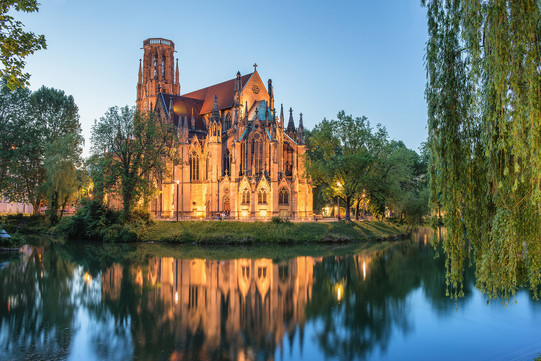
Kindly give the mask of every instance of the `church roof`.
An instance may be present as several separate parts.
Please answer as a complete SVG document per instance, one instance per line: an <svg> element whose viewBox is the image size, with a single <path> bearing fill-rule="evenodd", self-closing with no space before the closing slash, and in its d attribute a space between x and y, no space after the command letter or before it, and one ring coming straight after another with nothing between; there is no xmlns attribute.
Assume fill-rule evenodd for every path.
<svg viewBox="0 0 541 361"><path fill-rule="evenodd" d="M192 110L195 120L195 128L197 129L206 130L205 122L202 116L199 116L203 101L182 96L177 96L168 94L160 93L163 100L162 106L163 106L166 113L170 116L174 125L179 126L179 115L182 115L182 122L187 114L188 122L188 126L191 130L191 124ZM173 115L169 115L169 110L171 99L173 103ZM182 126L181 122L180 126Z"/></svg>
<svg viewBox="0 0 541 361"><path fill-rule="evenodd" d="M218 100L218 107L220 110L230 108L234 105L235 87L236 78L201 89L188 93L184 94L183 97L195 99L199 100L203 102L199 113L200 115L211 113L214 105L214 95L216 95ZM241 76L241 90L254 73L251 73Z"/></svg>

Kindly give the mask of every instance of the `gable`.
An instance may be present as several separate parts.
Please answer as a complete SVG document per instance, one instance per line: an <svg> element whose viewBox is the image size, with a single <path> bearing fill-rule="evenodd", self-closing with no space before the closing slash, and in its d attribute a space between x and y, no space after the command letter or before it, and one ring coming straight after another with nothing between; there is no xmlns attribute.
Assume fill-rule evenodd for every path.
<svg viewBox="0 0 541 361"><path fill-rule="evenodd" d="M254 72L249 79L242 89L241 94L241 104L243 105L247 102L250 109L255 102L263 100L268 100L269 96L265 85L257 72Z"/></svg>

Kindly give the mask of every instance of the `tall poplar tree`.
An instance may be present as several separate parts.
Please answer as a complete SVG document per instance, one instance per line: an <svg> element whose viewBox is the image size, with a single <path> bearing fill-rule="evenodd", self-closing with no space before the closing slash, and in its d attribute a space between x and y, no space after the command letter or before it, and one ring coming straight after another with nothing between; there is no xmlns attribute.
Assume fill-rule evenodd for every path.
<svg viewBox="0 0 541 361"><path fill-rule="evenodd" d="M447 282L453 296L460 296L464 269L469 257L473 258L476 268L477 286L491 297L514 295L519 286L528 285L537 298L541 281L541 72L540 29L541 2L534 0L507 1L501 0L421 0L428 13L428 36L426 59L427 77L426 97L428 106L429 143L431 154L430 165L431 205L436 216L442 215L449 234L442 242L446 256Z"/></svg>

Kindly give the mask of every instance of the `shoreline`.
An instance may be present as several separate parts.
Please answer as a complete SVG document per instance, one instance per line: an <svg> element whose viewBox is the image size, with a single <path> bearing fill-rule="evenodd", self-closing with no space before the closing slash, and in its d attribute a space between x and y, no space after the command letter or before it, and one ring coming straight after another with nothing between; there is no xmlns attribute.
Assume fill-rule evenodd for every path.
<svg viewBox="0 0 541 361"><path fill-rule="evenodd" d="M353 221L349 223L344 221L326 222L285 222L275 223L271 222L219 221L210 222L190 221L171 222L167 221L157 221L146 227L142 233L140 241L148 243L189 243L207 245L236 245L275 244L336 244L360 242L375 242L402 239L410 235L403 228L386 222L370 221Z"/></svg>

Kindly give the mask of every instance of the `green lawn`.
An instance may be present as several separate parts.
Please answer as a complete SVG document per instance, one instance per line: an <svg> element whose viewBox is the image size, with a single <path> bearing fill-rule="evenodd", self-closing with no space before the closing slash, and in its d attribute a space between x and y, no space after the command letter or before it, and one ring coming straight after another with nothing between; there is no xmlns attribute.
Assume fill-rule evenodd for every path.
<svg viewBox="0 0 541 361"><path fill-rule="evenodd" d="M403 235L405 230L385 222L312 222L300 223L286 222L277 224L272 222L204 221L188 221L176 222L158 221L146 228L142 235L142 241L151 242L171 242L209 244L243 244L284 242L285 243L314 243L380 240Z"/></svg>

